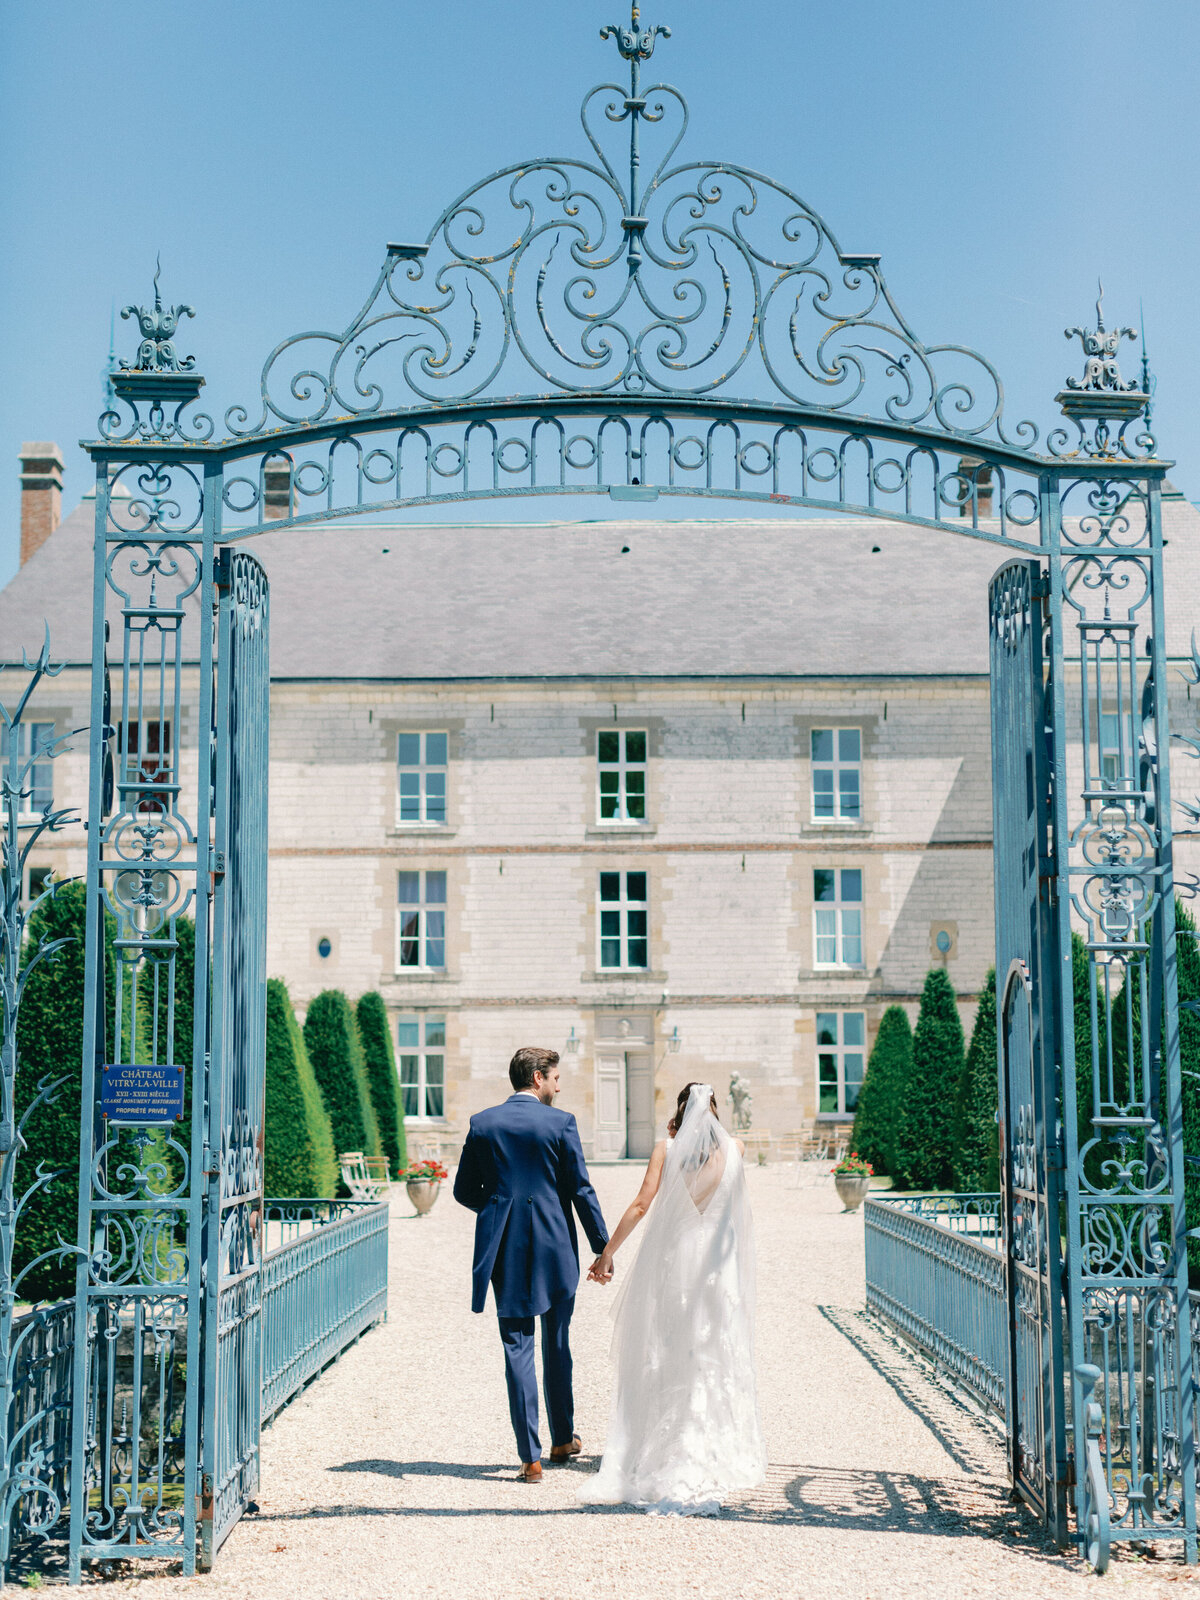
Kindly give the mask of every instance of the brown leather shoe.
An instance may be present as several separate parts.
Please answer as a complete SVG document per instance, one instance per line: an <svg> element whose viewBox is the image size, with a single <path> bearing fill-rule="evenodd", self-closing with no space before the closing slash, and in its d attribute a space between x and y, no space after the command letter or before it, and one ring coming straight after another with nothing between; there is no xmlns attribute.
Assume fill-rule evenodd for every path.
<svg viewBox="0 0 1200 1600"><path fill-rule="evenodd" d="M551 1463L563 1463L581 1452L581 1438L576 1434L570 1443L551 1447L550 1458Z"/></svg>
<svg viewBox="0 0 1200 1600"><path fill-rule="evenodd" d="M516 1481L532 1484L541 1482L543 1477L543 1469L540 1460L530 1463L522 1463Z"/></svg>

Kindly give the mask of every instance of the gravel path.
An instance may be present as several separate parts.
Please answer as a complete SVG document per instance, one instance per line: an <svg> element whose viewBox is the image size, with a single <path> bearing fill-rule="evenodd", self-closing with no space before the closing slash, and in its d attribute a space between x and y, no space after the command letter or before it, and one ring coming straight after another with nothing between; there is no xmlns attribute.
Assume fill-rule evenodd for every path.
<svg viewBox="0 0 1200 1600"><path fill-rule="evenodd" d="M390 1321L367 1335L264 1433L261 1510L232 1533L213 1573L190 1581L142 1570L105 1585L106 1592L200 1600L210 1591L265 1600L387 1600L427 1593L471 1600L665 1600L678 1596L882 1600L995 1600L1136 1591L1137 1600L1179 1595L1194 1579L1178 1561L1147 1561L1125 1552L1099 1581L1078 1561L1047 1552L1031 1519L1008 1503L1000 1436L929 1379L863 1312L862 1220L841 1213L831 1188L790 1189L781 1169L750 1170L759 1248L759 1388L771 1466L765 1487L727 1507L720 1519L656 1519L626 1510L575 1507L577 1475L594 1469L605 1431L609 1390L607 1292L582 1284L573 1328L577 1408L585 1455L573 1467L548 1471L541 1487L517 1485L495 1314L468 1311L472 1218L443 1193L429 1219L416 1221L403 1194L393 1203ZM595 1184L611 1226L637 1185L634 1167L594 1169Z"/></svg>

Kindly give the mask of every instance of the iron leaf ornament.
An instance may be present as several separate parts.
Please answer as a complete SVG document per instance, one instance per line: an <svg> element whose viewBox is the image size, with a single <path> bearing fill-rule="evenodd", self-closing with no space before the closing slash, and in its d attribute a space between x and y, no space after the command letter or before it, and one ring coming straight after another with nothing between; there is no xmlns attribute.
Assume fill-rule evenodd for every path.
<svg viewBox="0 0 1200 1600"><path fill-rule="evenodd" d="M178 358L173 341L180 321L184 316L195 317L194 308L186 303L164 308L159 288L162 261L158 257L153 281L155 302L151 308L128 305L121 310L121 319L136 318L142 336L135 361L131 364L122 360L119 367L124 371L151 372L186 372L195 368L195 357Z"/></svg>
<svg viewBox="0 0 1200 1600"><path fill-rule="evenodd" d="M1138 381L1123 382L1117 358L1120 342L1124 336L1136 341L1139 333L1132 327L1106 329L1102 315L1103 286L1101 281L1096 306L1096 328L1091 330L1076 326L1063 331L1067 339L1079 337L1085 357L1085 368L1082 378L1068 377L1066 381L1067 388L1073 390L1106 393L1137 393Z"/></svg>

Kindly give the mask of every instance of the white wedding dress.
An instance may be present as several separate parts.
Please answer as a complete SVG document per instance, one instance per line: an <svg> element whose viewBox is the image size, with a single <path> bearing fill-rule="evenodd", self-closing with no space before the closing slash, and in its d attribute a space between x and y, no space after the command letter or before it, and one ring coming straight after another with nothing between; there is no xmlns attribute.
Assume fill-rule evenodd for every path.
<svg viewBox="0 0 1200 1600"><path fill-rule="evenodd" d="M693 1086L678 1134L668 1141L660 1187L646 1215L644 1239L615 1300L612 1351L617 1380L607 1444L599 1472L579 1493L580 1501L595 1504L631 1503L658 1514L716 1514L727 1494L757 1486L765 1478L766 1458L757 1406L753 1348L754 1272L753 1227L739 1148L710 1110L711 1088Z"/></svg>

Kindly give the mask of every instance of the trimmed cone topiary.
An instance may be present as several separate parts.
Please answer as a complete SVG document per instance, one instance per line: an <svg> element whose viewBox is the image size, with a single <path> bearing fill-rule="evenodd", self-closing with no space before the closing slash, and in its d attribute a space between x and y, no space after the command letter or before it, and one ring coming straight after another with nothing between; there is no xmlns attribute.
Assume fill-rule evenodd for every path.
<svg viewBox="0 0 1200 1600"><path fill-rule="evenodd" d="M857 1105L850 1146L879 1172L896 1176L899 1121L906 1098L912 1063L912 1028L903 1006L893 1005L886 1010L880 1022Z"/></svg>
<svg viewBox="0 0 1200 1600"><path fill-rule="evenodd" d="M39 1080L68 1075L53 1104L39 1106L23 1130L27 1147L18 1160L14 1189L19 1196L33 1182L38 1164L61 1174L48 1188L33 1196L17 1221L14 1251L14 1274L45 1251L76 1243L85 967L86 895L84 884L71 881L33 911L28 924L27 957L42 940L68 939L69 943L42 962L29 975L18 1012L15 1108L18 1120L36 1096ZM47 1261L22 1280L17 1291L21 1300L56 1299L72 1295L75 1283L74 1258ZM108 917L108 938L112 937L112 917Z"/></svg>
<svg viewBox="0 0 1200 1600"><path fill-rule="evenodd" d="M356 1017L362 1041L372 1101L377 1118L383 1152L388 1161L389 1176L397 1180L407 1164L405 1128L398 1101L397 1073L386 1007L381 995L373 991L361 996L356 1009Z"/></svg>
<svg viewBox="0 0 1200 1600"><path fill-rule="evenodd" d="M956 1097L953 1163L955 1188L961 1192L997 1192L999 1185L998 1075L995 968L990 968L985 979Z"/></svg>
<svg viewBox="0 0 1200 1600"><path fill-rule="evenodd" d="M1200 1014L1196 1008L1200 1008L1200 951L1195 919L1176 901L1177 977L1179 1002L1183 1135L1185 1156L1200 1160ZM1200 1166L1184 1161L1184 1196L1187 1230L1200 1229ZM1200 1239L1187 1237L1189 1278L1194 1288L1200 1281Z"/></svg>
<svg viewBox="0 0 1200 1600"><path fill-rule="evenodd" d="M913 1047L913 1063L909 1092L901 1122L898 1158L904 1185L911 1190L946 1189L953 1182L952 1157L954 1102L964 1063L963 1033L952 983L943 968L929 970L924 984Z"/></svg>
<svg viewBox="0 0 1200 1600"><path fill-rule="evenodd" d="M272 978L267 985L266 1010L265 1164L265 1188L268 1198L332 1197L337 1193L339 1178L332 1125L284 981Z"/></svg>
<svg viewBox="0 0 1200 1600"><path fill-rule="evenodd" d="M362 1043L353 1011L344 992L329 989L316 996L309 1005L303 1031L304 1042L332 1125L336 1154L360 1150L371 1158L383 1155L378 1124L371 1098Z"/></svg>

